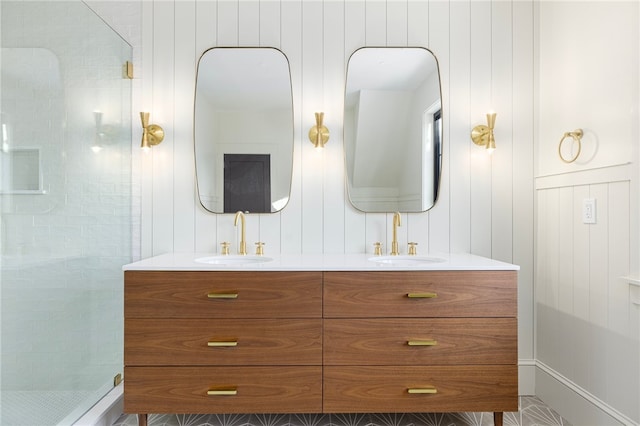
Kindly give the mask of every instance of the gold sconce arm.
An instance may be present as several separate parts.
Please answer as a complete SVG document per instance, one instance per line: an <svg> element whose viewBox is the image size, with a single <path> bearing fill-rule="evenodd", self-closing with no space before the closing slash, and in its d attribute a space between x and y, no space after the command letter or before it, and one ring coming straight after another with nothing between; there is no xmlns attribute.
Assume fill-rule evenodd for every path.
<svg viewBox="0 0 640 426"><path fill-rule="evenodd" d="M316 125L312 127L309 131L309 138L312 144L317 148L323 148L329 139L330 134L328 128L323 125L324 112L315 112Z"/></svg>
<svg viewBox="0 0 640 426"><path fill-rule="evenodd" d="M141 145L141 148L148 149L152 147L161 143L164 138L164 132L163 128L158 125L154 124L149 124L149 112L140 112L141 122L143 130Z"/></svg>
<svg viewBox="0 0 640 426"><path fill-rule="evenodd" d="M491 112L486 114L487 121L487 125L478 125L473 128L471 134L471 138L474 143L479 146L484 146L490 154L496 147L495 142L494 131L496 116L496 112Z"/></svg>

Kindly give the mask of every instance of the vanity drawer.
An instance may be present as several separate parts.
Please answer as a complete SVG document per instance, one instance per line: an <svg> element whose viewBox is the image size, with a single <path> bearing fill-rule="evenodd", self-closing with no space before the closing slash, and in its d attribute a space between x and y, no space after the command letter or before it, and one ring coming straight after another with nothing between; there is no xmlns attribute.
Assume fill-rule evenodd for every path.
<svg viewBox="0 0 640 426"><path fill-rule="evenodd" d="M125 301L124 310L125 318L320 318L322 314L322 272L289 271L285 272L266 272L244 271L240 272L212 271L125 271Z"/></svg>
<svg viewBox="0 0 640 426"><path fill-rule="evenodd" d="M325 319L324 324L323 344L325 365L442 365L465 364L517 364L517 318L490 318L396 319L386 318L384 319Z"/></svg>
<svg viewBox="0 0 640 426"><path fill-rule="evenodd" d="M298 413L322 412L322 366L311 367L125 367L124 395L124 411L128 413ZM222 393L210 395L209 391Z"/></svg>
<svg viewBox="0 0 640 426"><path fill-rule="evenodd" d="M324 274L324 318L409 317L515 317L517 306L517 271L385 271L341 272L331 271Z"/></svg>
<svg viewBox="0 0 640 426"><path fill-rule="evenodd" d="M324 367L324 412L347 413L374 412L446 412L469 411L491 411L498 412L518 410L517 365L503 366L405 367L378 366L364 367Z"/></svg>
<svg viewBox="0 0 640 426"><path fill-rule="evenodd" d="M217 320L195 319L125 319L125 346L124 361L127 365L322 365L322 319L265 319Z"/></svg>

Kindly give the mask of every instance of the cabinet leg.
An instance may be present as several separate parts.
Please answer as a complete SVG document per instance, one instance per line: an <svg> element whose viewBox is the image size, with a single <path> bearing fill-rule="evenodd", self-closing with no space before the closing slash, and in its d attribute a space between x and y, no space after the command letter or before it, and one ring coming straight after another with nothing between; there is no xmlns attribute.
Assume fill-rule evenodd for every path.
<svg viewBox="0 0 640 426"><path fill-rule="evenodd" d="M147 414L138 414L138 426L147 426Z"/></svg>
<svg viewBox="0 0 640 426"><path fill-rule="evenodd" d="M494 426L503 426L503 412L494 412Z"/></svg>

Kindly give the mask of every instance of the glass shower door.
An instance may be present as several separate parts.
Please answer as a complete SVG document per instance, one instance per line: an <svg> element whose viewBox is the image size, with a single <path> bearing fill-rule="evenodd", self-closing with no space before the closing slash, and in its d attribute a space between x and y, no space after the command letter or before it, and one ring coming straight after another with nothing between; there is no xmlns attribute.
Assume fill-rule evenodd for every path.
<svg viewBox="0 0 640 426"><path fill-rule="evenodd" d="M0 152L0 310L1 318L0 425L42 425L71 424L113 387L114 377L122 371L122 265L131 261L131 81L124 75L125 63L131 60L131 47L81 1L4 1L0 2L1 31L0 74L1 147Z"/></svg>

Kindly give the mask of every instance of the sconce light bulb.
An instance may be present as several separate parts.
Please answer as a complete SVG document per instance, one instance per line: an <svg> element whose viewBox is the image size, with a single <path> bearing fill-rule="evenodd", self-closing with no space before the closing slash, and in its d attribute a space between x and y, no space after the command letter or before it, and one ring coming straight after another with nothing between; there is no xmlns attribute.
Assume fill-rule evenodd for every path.
<svg viewBox="0 0 640 426"><path fill-rule="evenodd" d="M101 151L102 149L102 147L98 145L95 145L91 147L91 150L95 153L97 153Z"/></svg>

